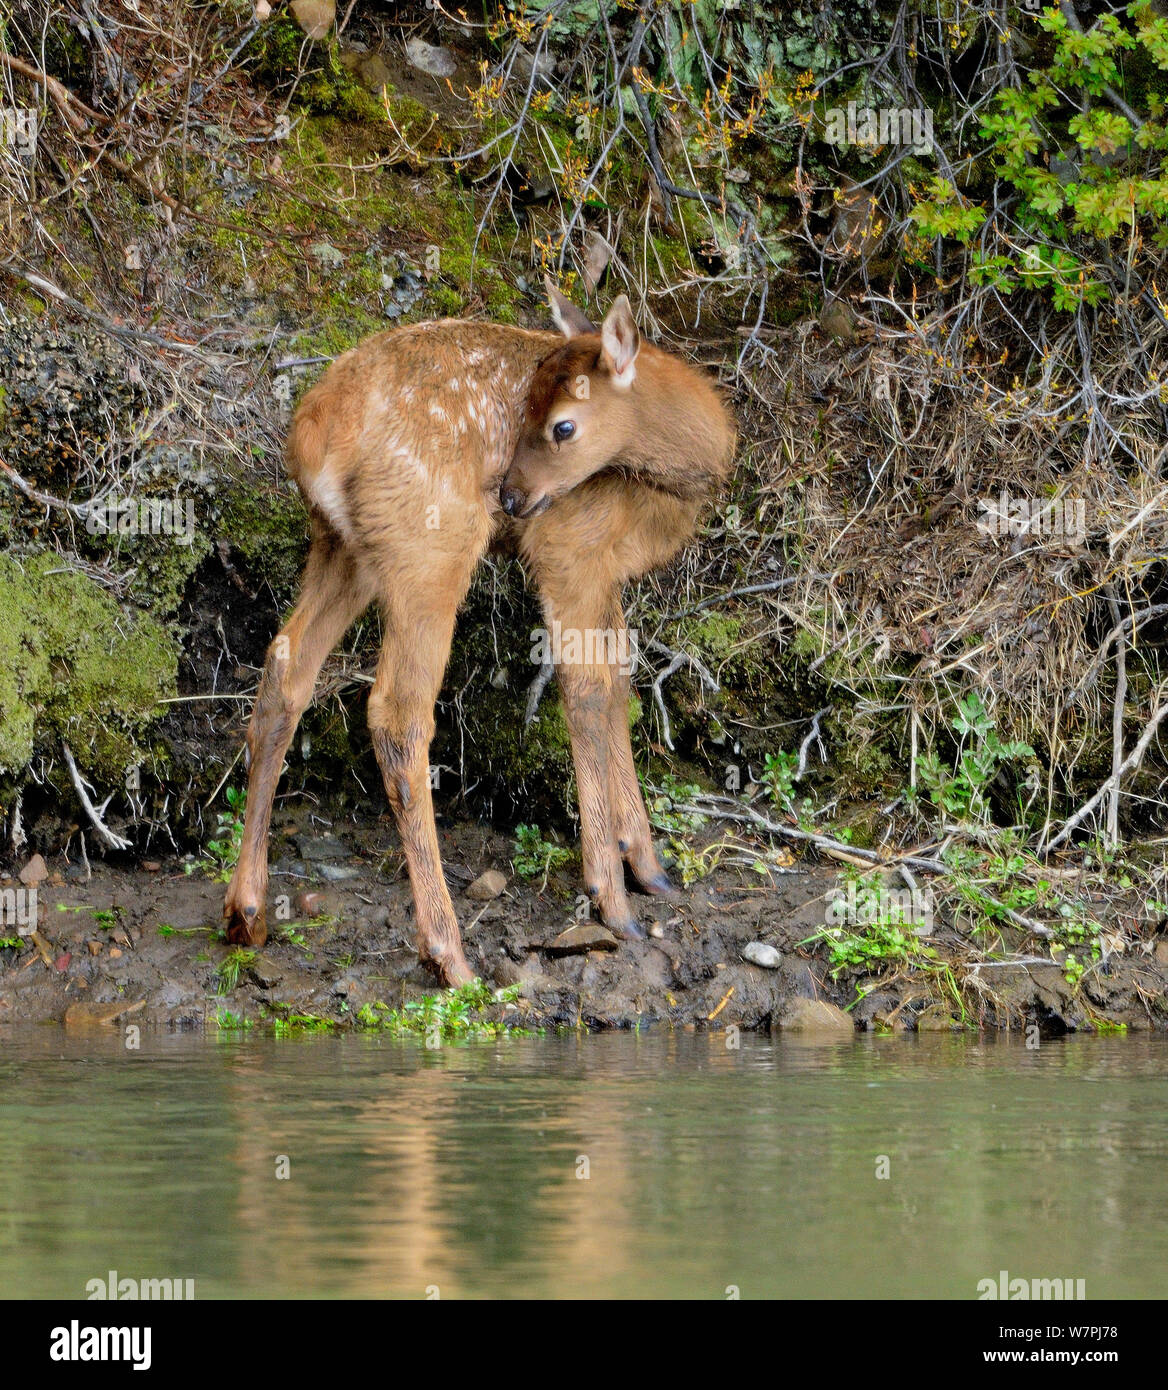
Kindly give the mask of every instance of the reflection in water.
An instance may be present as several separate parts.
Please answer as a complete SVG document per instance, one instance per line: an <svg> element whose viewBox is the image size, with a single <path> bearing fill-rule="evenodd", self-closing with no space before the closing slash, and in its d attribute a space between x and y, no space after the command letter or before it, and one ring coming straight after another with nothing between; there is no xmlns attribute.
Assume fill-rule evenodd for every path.
<svg viewBox="0 0 1168 1390"><path fill-rule="evenodd" d="M195 1278L197 1297L423 1296L436 1285L443 1297L722 1296L734 1285L744 1297L974 1297L983 1277L1085 1278L1088 1298L1160 1296L1167 1257L1168 1040L1072 1038L1029 1051L1017 1040L866 1038L822 1045L748 1038L728 1052L722 1035L662 1034L516 1040L439 1050L366 1037L284 1040L143 1035L141 1052L125 1052L119 1035L72 1037L50 1029L0 1030L0 1276L6 1295L81 1296L91 1277Z"/></svg>

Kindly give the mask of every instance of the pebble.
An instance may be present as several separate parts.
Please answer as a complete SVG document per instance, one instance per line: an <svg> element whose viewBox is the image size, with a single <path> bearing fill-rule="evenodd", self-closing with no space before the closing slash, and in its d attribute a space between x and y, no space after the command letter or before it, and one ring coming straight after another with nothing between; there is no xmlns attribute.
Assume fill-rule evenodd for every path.
<svg viewBox="0 0 1168 1390"><path fill-rule="evenodd" d="M743 958L749 962L765 969L778 969L782 963L782 955L774 946L758 941L752 941L745 946L742 952Z"/></svg>
<svg viewBox="0 0 1168 1390"><path fill-rule="evenodd" d="M782 1031L824 1034L853 1035L856 1028L851 1018L837 1007L825 1001L797 997L792 999L780 1015L779 1022Z"/></svg>
<svg viewBox="0 0 1168 1390"><path fill-rule="evenodd" d="M295 896L293 905L297 913L309 917L316 917L323 909L325 899L324 894L318 891L310 890L300 892Z"/></svg>
<svg viewBox="0 0 1168 1390"><path fill-rule="evenodd" d="M28 887L34 887L45 881L48 877L48 871L45 861L39 853L33 855L21 870L19 876L21 882Z"/></svg>
<svg viewBox="0 0 1168 1390"><path fill-rule="evenodd" d="M618 950L620 942L606 928L596 923L584 923L571 926L560 934L545 947L551 955L583 954L590 950Z"/></svg>
<svg viewBox="0 0 1168 1390"><path fill-rule="evenodd" d="M405 45L406 55L412 66L433 76L443 78L452 76L456 70L456 63L452 53L445 47L432 45L416 38L411 38Z"/></svg>
<svg viewBox="0 0 1168 1390"><path fill-rule="evenodd" d="M506 887L507 879L500 871L490 868L468 885L465 891L466 896L477 901L490 901L501 895Z"/></svg>
<svg viewBox="0 0 1168 1390"><path fill-rule="evenodd" d="M354 879L360 877L360 871L356 868L344 864L320 863L317 870L323 878L331 882L339 882Z"/></svg>

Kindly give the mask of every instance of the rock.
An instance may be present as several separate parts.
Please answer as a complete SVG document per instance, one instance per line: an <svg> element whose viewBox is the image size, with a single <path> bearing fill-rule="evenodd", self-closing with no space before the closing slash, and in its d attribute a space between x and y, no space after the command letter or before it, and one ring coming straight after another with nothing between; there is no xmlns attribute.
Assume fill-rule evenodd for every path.
<svg viewBox="0 0 1168 1390"><path fill-rule="evenodd" d="M151 860L147 860L142 862L141 866L144 872L151 873L156 873L160 871L162 866L160 861Z"/></svg>
<svg viewBox="0 0 1168 1390"><path fill-rule="evenodd" d="M592 950L618 950L620 942L606 928L597 923L582 923L570 927L561 933L545 947L549 954L556 955L582 954Z"/></svg>
<svg viewBox="0 0 1168 1390"><path fill-rule="evenodd" d="M333 836L322 836L300 835L296 840L298 850L304 861L315 863L340 860L349 857L349 850L340 840Z"/></svg>
<svg viewBox="0 0 1168 1390"><path fill-rule="evenodd" d="M26 887L35 887L48 878L48 871L45 861L39 853L32 856L20 872L19 879Z"/></svg>
<svg viewBox="0 0 1168 1390"><path fill-rule="evenodd" d="M954 1021L947 1006L936 1004L928 1007L919 1014L916 1020L917 1032L949 1032L954 1026Z"/></svg>
<svg viewBox="0 0 1168 1390"><path fill-rule="evenodd" d="M412 66L435 77L444 78L452 76L456 70L456 62L451 52L444 47L431 45L417 38L411 38L405 45L406 55Z"/></svg>
<svg viewBox="0 0 1168 1390"><path fill-rule="evenodd" d="M262 22L269 18L271 14L271 6L268 0L256 0L254 11L254 19L258 22Z"/></svg>
<svg viewBox="0 0 1168 1390"><path fill-rule="evenodd" d="M320 863L317 870L323 878L330 882L339 882L354 879L360 876L359 869L347 865L328 863Z"/></svg>
<svg viewBox="0 0 1168 1390"><path fill-rule="evenodd" d="M743 948L742 954L744 959L753 964L762 968L771 970L779 968L782 962L782 957L779 951L771 945L757 941L752 941Z"/></svg>
<svg viewBox="0 0 1168 1390"><path fill-rule="evenodd" d="M654 922L648 927L648 934L650 938L659 940L664 938L664 930L660 923Z"/></svg>
<svg viewBox="0 0 1168 1390"><path fill-rule="evenodd" d="M1168 966L1168 941L1159 941L1155 944L1154 953L1154 958L1158 964Z"/></svg>
<svg viewBox="0 0 1168 1390"><path fill-rule="evenodd" d="M117 947L111 947L109 953L109 959L120 959L123 953L121 949ZM64 957L61 959L68 959Z"/></svg>
<svg viewBox="0 0 1168 1390"><path fill-rule="evenodd" d="M113 1023L120 1016L138 1011L145 1006L146 1000L144 998L134 1002L123 1000L103 1004L80 1001L71 1004L65 1012L64 1021L66 1028L77 1029L100 1027Z"/></svg>
<svg viewBox="0 0 1168 1390"><path fill-rule="evenodd" d="M785 1008L779 1018L779 1025L783 1031L821 1034L853 1035L855 1031L854 1022L842 1010L826 1001L795 997Z"/></svg>
<svg viewBox="0 0 1168 1390"><path fill-rule="evenodd" d="M103 947L102 942L95 940L89 940L86 944L90 954L94 956L101 954Z"/></svg>
<svg viewBox="0 0 1168 1390"><path fill-rule="evenodd" d="M266 956L261 956L246 970L249 977L260 989L270 989L280 984L284 978L284 972L282 968Z"/></svg>
<svg viewBox="0 0 1168 1390"><path fill-rule="evenodd" d="M502 894L506 887L507 881L506 876L498 870L490 869L482 874L469 884L465 890L466 896L477 901L490 901Z"/></svg>
<svg viewBox="0 0 1168 1390"><path fill-rule="evenodd" d="M324 909L325 895L317 890L305 890L296 895L293 902L293 906L297 913L307 917L315 917Z"/></svg>
<svg viewBox="0 0 1168 1390"><path fill-rule="evenodd" d="M391 71L383 58L376 52L360 58L356 66L356 71L362 82L371 92L378 93L384 87L393 85Z"/></svg>
<svg viewBox="0 0 1168 1390"><path fill-rule="evenodd" d="M335 23L336 13L335 0L291 0L291 10L296 20L309 38L318 41L326 37Z"/></svg>

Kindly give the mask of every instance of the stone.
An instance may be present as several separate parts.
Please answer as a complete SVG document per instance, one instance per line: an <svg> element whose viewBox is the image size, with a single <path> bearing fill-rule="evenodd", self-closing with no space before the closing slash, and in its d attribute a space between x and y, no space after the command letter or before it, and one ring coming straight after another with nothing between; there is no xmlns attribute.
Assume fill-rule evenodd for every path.
<svg viewBox="0 0 1168 1390"><path fill-rule="evenodd" d="M852 1019L840 1009L826 1001L797 997L792 999L780 1015L779 1024L783 1031L829 1035L854 1035L855 1029Z"/></svg>
<svg viewBox="0 0 1168 1390"><path fill-rule="evenodd" d="M1155 946L1154 951L1154 958L1158 964L1168 966L1168 941L1158 941Z"/></svg>
<svg viewBox="0 0 1168 1390"><path fill-rule="evenodd" d="M758 941L751 941L743 949L742 954L744 959L758 967L770 970L778 969L783 961L780 953L774 946Z"/></svg>
<svg viewBox="0 0 1168 1390"><path fill-rule="evenodd" d="M317 890L306 890L298 893L294 899L293 904L295 911L299 914L309 918L317 916L324 909L325 895Z"/></svg>
<svg viewBox="0 0 1168 1390"><path fill-rule="evenodd" d="M360 870L348 865L329 863L321 863L317 866L319 874L328 882L339 882L354 879L360 877Z"/></svg>
<svg viewBox="0 0 1168 1390"><path fill-rule="evenodd" d="M336 7L335 0L291 0L291 10L299 25L310 39L318 41L326 37L334 24L336 16Z"/></svg>
<svg viewBox="0 0 1168 1390"><path fill-rule="evenodd" d="M19 876L21 882L28 887L36 887L48 878L48 871L45 861L38 852L32 856L21 870Z"/></svg>
<svg viewBox="0 0 1168 1390"><path fill-rule="evenodd" d="M917 1032L949 1032L954 1026L954 1021L947 1006L940 1004L928 1006L919 1014L916 1020Z"/></svg>
<svg viewBox="0 0 1168 1390"><path fill-rule="evenodd" d="M412 66L437 78L451 77L456 72L456 62L451 52L444 47L431 45L420 39L410 38L405 45L406 55Z"/></svg>
<svg viewBox="0 0 1168 1390"><path fill-rule="evenodd" d="M465 890L466 896L477 901L490 901L501 895L506 888L507 880L505 875L496 869L489 869L482 874L469 884Z"/></svg>
<svg viewBox="0 0 1168 1390"><path fill-rule="evenodd" d="M384 87L393 85L392 72L380 54L373 53L360 58L356 70L362 82L371 92L378 93Z"/></svg>
<svg viewBox="0 0 1168 1390"><path fill-rule="evenodd" d="M619 949L619 940L604 927L597 923L584 923L570 926L544 948L552 955L563 955L582 954L592 950L604 950L613 951Z"/></svg>
<svg viewBox="0 0 1168 1390"><path fill-rule="evenodd" d="M322 836L300 835L296 840L298 850L304 861L315 863L345 859L349 856L349 850L340 840L333 836Z"/></svg>

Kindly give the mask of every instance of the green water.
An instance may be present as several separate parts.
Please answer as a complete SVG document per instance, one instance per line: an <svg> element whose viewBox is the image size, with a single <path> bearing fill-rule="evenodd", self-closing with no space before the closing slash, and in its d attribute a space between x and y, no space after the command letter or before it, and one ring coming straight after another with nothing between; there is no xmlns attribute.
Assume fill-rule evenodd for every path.
<svg viewBox="0 0 1168 1390"><path fill-rule="evenodd" d="M94 1277L194 1279L196 1298L329 1296L460 1297L662 1296L741 1297L975 1297L980 1278L1084 1278L1087 1297L1163 1297L1168 1281L1168 1039L1076 1037L1027 1050L1020 1040L878 1038L819 1045L746 1037L734 1052L721 1034L540 1038L438 1050L369 1037L282 1039L142 1035L141 1051L126 1051L119 1033L78 1039L53 1028L0 1029L0 1287L8 1297L82 1297Z"/></svg>

